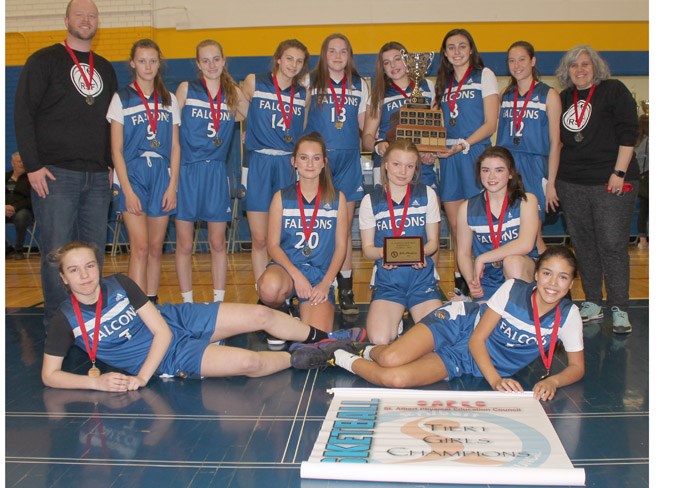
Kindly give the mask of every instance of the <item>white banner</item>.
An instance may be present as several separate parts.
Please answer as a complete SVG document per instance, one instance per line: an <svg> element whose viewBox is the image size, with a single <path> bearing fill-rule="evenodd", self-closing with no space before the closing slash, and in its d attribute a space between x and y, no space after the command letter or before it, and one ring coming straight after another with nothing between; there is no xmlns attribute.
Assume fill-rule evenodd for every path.
<svg viewBox="0 0 677 488"><path fill-rule="evenodd" d="M574 468L539 401L534 399L531 392L516 393L337 388L330 391L334 396L309 460L301 464L301 478L393 482L534 485L585 485L585 471L580 468Z"/></svg>

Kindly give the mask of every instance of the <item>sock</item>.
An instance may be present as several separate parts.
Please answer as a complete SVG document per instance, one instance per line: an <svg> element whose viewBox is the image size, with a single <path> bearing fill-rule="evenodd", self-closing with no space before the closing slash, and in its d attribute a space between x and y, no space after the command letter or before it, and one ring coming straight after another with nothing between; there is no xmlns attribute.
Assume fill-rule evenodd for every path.
<svg viewBox="0 0 677 488"><path fill-rule="evenodd" d="M193 303L193 291L191 290L187 292L182 292L181 295L184 303Z"/></svg>
<svg viewBox="0 0 677 488"><path fill-rule="evenodd" d="M462 276L460 272L454 272L454 277L456 278L460 278Z"/></svg>
<svg viewBox="0 0 677 488"><path fill-rule="evenodd" d="M365 347L362 352L362 356L363 358L368 360L372 360L371 356L370 355L370 351L376 346L374 345L369 345Z"/></svg>
<svg viewBox="0 0 677 488"><path fill-rule="evenodd" d="M214 289L213 292L214 302L223 302L224 300L225 294L225 290L220 290Z"/></svg>
<svg viewBox="0 0 677 488"><path fill-rule="evenodd" d="M352 275L352 269L348 270L342 270L340 271L340 275L345 278L350 278Z"/></svg>
<svg viewBox="0 0 677 488"><path fill-rule="evenodd" d="M155 305L157 305L158 301L158 295L147 295L148 299Z"/></svg>
<svg viewBox="0 0 677 488"><path fill-rule="evenodd" d="M329 338L327 333L312 326L309 326L310 330L308 336L304 342L305 343L312 343L320 341Z"/></svg>
<svg viewBox="0 0 677 488"><path fill-rule="evenodd" d="M341 367L353 373L352 366L355 360L362 359L358 356L343 350L338 349L334 353L334 361L336 365Z"/></svg>

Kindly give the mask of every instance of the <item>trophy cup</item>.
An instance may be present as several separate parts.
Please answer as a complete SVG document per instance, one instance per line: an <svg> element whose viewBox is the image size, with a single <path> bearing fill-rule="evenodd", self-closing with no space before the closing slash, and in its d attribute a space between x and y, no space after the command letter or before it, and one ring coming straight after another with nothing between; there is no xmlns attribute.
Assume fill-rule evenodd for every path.
<svg viewBox="0 0 677 488"><path fill-rule="evenodd" d="M435 152L446 149L446 130L443 125L443 116L441 110L432 110L430 105L423 96L420 87L420 83L431 65L434 58L434 52L425 52L408 53L404 50L400 50L410 77L414 83L414 87L410 96L405 105L399 110L391 115L390 129L386 132L386 140L390 141L404 139L412 141L420 151L430 151Z"/></svg>

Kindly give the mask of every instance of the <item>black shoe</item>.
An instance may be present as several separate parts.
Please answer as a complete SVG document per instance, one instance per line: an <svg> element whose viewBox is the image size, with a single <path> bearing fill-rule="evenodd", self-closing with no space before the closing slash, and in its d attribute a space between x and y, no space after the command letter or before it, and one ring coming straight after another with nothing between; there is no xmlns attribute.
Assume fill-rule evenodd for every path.
<svg viewBox="0 0 677 488"><path fill-rule="evenodd" d="M358 306L355 304L354 295L352 288L352 277L346 278L339 273L337 277L339 292L339 304L342 314L349 315L355 315L359 314Z"/></svg>
<svg viewBox="0 0 677 488"><path fill-rule="evenodd" d="M461 295L470 296L470 292L469 287L465 279L461 276L454 276L454 285L456 294Z"/></svg>

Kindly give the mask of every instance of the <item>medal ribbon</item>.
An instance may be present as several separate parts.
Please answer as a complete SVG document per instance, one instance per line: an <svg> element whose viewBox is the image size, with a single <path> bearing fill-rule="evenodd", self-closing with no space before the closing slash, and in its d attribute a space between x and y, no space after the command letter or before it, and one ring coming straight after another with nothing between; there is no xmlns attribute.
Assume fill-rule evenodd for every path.
<svg viewBox="0 0 677 488"><path fill-rule="evenodd" d="M222 97L222 85L220 85L216 96L217 102L215 108L212 97L207 86L206 82L204 78L202 78L202 82L205 88L209 100L210 106L211 116L214 126L215 132L218 133L220 122L221 107Z"/></svg>
<svg viewBox="0 0 677 488"><path fill-rule="evenodd" d="M590 89L588 96L586 98L582 111L579 117L578 108L578 89L574 89L574 102L575 120L578 128L580 128L581 123L592 96L597 86L593 84Z"/></svg>
<svg viewBox="0 0 677 488"><path fill-rule="evenodd" d="M399 226L400 227L396 226L396 222L393 203L389 190L386 191L387 201L388 203L392 229L394 237L400 237L403 231L408 210L411 193L411 186L408 184L404 201L404 206L401 221Z"/></svg>
<svg viewBox="0 0 677 488"><path fill-rule="evenodd" d="M93 81L94 67L94 59L92 50L89 51L89 81L86 77L86 75L77 58L74 52L68 44L66 39L64 39L64 44L66 49L69 54L75 65L78 69L81 75L82 79L86 86L87 90L91 90Z"/></svg>
<svg viewBox="0 0 677 488"><path fill-rule="evenodd" d="M94 367L96 360L96 354L98 346L102 306L102 293L100 289L96 306L95 317L94 336L93 334L91 348L89 342L86 328L79 304L74 294L71 294L71 300L82 336L86 351Z"/></svg>
<svg viewBox="0 0 677 488"><path fill-rule="evenodd" d="M398 85L391 81L391 85L406 99L408 99L409 95L401 88ZM410 88L413 89L415 85L413 81L410 80L409 85Z"/></svg>
<svg viewBox="0 0 677 488"><path fill-rule="evenodd" d="M293 82L290 88L290 96L289 113L287 114L286 110L283 103L281 91L275 74L273 72L272 76L276 93L276 94L284 124L288 132L291 128L291 126L293 115L294 85Z"/></svg>
<svg viewBox="0 0 677 488"><path fill-rule="evenodd" d="M321 186L318 185L317 193L315 198L315 202L313 212L310 220L310 224L307 226L306 220L303 197L300 186L300 183L297 183L297 198L299 206L300 214L302 222L303 232L306 244L308 243L316 220L319 208L319 204L321 199Z"/></svg>
<svg viewBox="0 0 677 488"><path fill-rule="evenodd" d="M508 205L508 195L506 190L505 198L502 205L497 227L497 232L494 231L493 220L493 215L491 211L491 206L489 200L488 195L485 191L485 201L486 211L490 233L491 241L494 249L498 249L500 247L502 226L504 221L505 215Z"/></svg>
<svg viewBox="0 0 677 488"><path fill-rule="evenodd" d="M345 104L346 98L346 78L345 73L341 82L341 86L342 92L340 102L338 99L333 85L333 81L329 78L328 83L329 87L333 96L336 109L336 118L340 117L341 112Z"/></svg>
<svg viewBox="0 0 677 488"><path fill-rule="evenodd" d="M536 298L536 290L532 295L532 303L534 318L534 323L539 351L546 370L546 374L549 375L551 366L554 356L559 326L561 321L561 313L559 303L556 308L554 324L553 324L548 354L547 357L542 342L542 337L540 321Z"/></svg>
<svg viewBox="0 0 677 488"><path fill-rule="evenodd" d="M133 84L143 103L145 108L151 130L155 137L157 133L157 124L159 116L158 111L158 104L157 93L155 89L153 90L154 110L154 116L152 116L150 108L145 96L142 91L137 82L135 80Z"/></svg>
<svg viewBox="0 0 677 488"><path fill-rule="evenodd" d="M532 93L534 89L536 80L532 78L531 84L529 89L526 95L524 103L518 115L517 110L519 92L516 85L514 96L513 111L513 118L514 122L515 132L517 134L521 126L521 123L525 113L526 108L530 99Z"/></svg>
<svg viewBox="0 0 677 488"><path fill-rule="evenodd" d="M453 114L456 106L456 100L461 89L467 79L469 75L472 70L472 66L469 66L466 71L458 85L454 93L452 98L447 100L448 105L450 110L450 114ZM449 82L449 86L448 90L451 94L454 78L453 73Z"/></svg>

